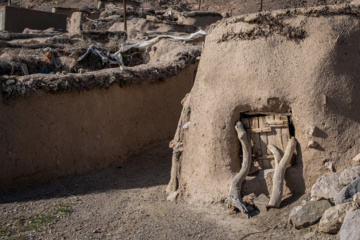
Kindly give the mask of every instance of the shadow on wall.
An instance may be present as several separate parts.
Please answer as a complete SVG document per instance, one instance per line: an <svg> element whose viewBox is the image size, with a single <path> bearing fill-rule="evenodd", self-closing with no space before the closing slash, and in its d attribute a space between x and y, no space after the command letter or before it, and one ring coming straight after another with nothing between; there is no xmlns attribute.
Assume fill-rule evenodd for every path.
<svg viewBox="0 0 360 240"><path fill-rule="evenodd" d="M156 147L152 147L144 151L140 154L129 158L124 164L105 169L77 175L69 176L22 188L16 188L0 191L0 204L14 202L23 202L35 200L47 199L89 194L99 192L104 192L112 190L117 190L150 187L167 184L169 180L169 176L172 152L167 143Z"/></svg>
<svg viewBox="0 0 360 240"><path fill-rule="evenodd" d="M327 110L338 115L341 115L354 121L360 123L360 111L358 111L360 104L360 100L359 96L360 88L359 80L358 76L360 75L360 45L358 44L360 41L360 26L357 26L358 29L356 33L350 35L346 34L342 34L338 37L335 48L333 50L330 54L331 61L328 69L332 69L337 80L338 78L340 88L332 86L329 81L329 84L325 88L327 92L326 96L323 96L323 102L326 106L325 110ZM341 125L339 131L340 132L346 129L347 125Z"/></svg>

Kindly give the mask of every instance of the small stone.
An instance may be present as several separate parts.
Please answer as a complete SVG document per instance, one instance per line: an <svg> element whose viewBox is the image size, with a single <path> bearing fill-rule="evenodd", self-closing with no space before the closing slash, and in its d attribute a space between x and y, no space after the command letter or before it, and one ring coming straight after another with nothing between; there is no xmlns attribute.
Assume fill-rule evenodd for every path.
<svg viewBox="0 0 360 240"><path fill-rule="evenodd" d="M167 201L175 201L179 193L177 192L179 191L174 191L170 193L167 198Z"/></svg>
<svg viewBox="0 0 360 240"><path fill-rule="evenodd" d="M360 209L357 210L348 212L345 217L339 233L340 237L340 240L360 240L360 227L359 229L360 223Z"/></svg>
<svg viewBox="0 0 360 240"><path fill-rule="evenodd" d="M16 82L14 79L10 79L6 81L7 86L8 85L13 84Z"/></svg>
<svg viewBox="0 0 360 240"><path fill-rule="evenodd" d="M344 186L348 185L355 179L359 176L360 176L360 166L355 166L357 167L351 167L346 169L340 174L339 179L339 183Z"/></svg>
<svg viewBox="0 0 360 240"><path fill-rule="evenodd" d="M321 219L319 225L319 231L327 233L336 234L340 229L344 219L347 212L356 210L358 206L357 205L356 203L350 202L348 203L344 203L331 207L330 208L326 210Z"/></svg>
<svg viewBox="0 0 360 240"><path fill-rule="evenodd" d="M353 158L353 166L360 166L360 154L359 154Z"/></svg>
<svg viewBox="0 0 360 240"><path fill-rule="evenodd" d="M230 16L231 15L227 12L222 12L221 14L223 18L229 18Z"/></svg>
<svg viewBox="0 0 360 240"><path fill-rule="evenodd" d="M92 233L100 233L102 232L98 229L96 229L92 231L94 232Z"/></svg>
<svg viewBox="0 0 360 240"><path fill-rule="evenodd" d="M307 145L309 149L310 148L315 148L319 147L319 144L316 142L312 140L310 141L309 141Z"/></svg>
<svg viewBox="0 0 360 240"><path fill-rule="evenodd" d="M189 122L188 122L183 125L183 129L188 129L191 123Z"/></svg>
<svg viewBox="0 0 360 240"><path fill-rule="evenodd" d="M316 127L317 126L312 126L314 125L308 127L307 135L308 134L310 136L314 136L315 131Z"/></svg>
<svg viewBox="0 0 360 240"><path fill-rule="evenodd" d="M332 172L335 172L335 168L333 163L330 161L325 161L324 164L324 166Z"/></svg>
<svg viewBox="0 0 360 240"><path fill-rule="evenodd" d="M81 68L78 70L78 73L82 74L85 73L85 70Z"/></svg>
<svg viewBox="0 0 360 240"><path fill-rule="evenodd" d="M269 202L269 198L263 194L261 194L261 195L254 199L254 201L253 201L256 207L261 211L267 211L267 206Z"/></svg>
<svg viewBox="0 0 360 240"><path fill-rule="evenodd" d="M340 173L330 173L324 175L320 177L312 187L311 192L311 200L314 201L322 199L332 199L337 195L340 190L338 186Z"/></svg>
<svg viewBox="0 0 360 240"><path fill-rule="evenodd" d="M316 224L321 218L323 214L327 209L331 207L331 204L326 200L321 200L319 201L310 201L303 205L297 206L293 208L289 216L289 223L293 225L296 229L301 229Z"/></svg>

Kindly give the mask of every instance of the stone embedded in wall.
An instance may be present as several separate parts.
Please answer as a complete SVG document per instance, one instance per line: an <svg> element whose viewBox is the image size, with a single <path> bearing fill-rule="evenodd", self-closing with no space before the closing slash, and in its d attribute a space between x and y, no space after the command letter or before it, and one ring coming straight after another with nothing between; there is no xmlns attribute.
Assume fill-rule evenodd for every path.
<svg viewBox="0 0 360 240"><path fill-rule="evenodd" d="M360 164L360 154L359 154L353 158L353 166L359 166Z"/></svg>

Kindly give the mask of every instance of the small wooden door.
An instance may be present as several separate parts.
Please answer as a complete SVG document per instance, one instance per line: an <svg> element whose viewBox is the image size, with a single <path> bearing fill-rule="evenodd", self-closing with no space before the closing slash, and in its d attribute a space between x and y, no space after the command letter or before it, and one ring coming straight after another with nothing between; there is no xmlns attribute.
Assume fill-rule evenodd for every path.
<svg viewBox="0 0 360 240"><path fill-rule="evenodd" d="M247 115L241 119L241 121L247 133L248 138L251 143L252 147L252 161L258 161L259 165L264 169L274 168L274 158L271 152L267 149L267 145L271 144L277 147L282 155L283 155L285 149L290 138L289 129L289 123L287 115L275 114L268 114L264 116L254 115L256 116Z"/></svg>

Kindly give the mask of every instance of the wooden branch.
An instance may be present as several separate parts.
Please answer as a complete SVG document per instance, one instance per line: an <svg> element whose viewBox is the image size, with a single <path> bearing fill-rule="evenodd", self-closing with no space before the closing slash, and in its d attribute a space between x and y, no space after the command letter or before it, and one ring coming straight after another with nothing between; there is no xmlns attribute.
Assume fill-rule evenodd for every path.
<svg viewBox="0 0 360 240"><path fill-rule="evenodd" d="M238 138L242 146L243 158L242 166L239 173L234 176L232 180L229 192L229 197L235 207L239 209L242 212L249 218L250 218L250 216L246 207L241 197L241 191L242 183L249 172L251 164L251 146L249 140L247 139L247 135L241 122L239 121L238 121L235 126L235 130L237 131Z"/></svg>
<svg viewBox="0 0 360 240"><path fill-rule="evenodd" d="M281 203L282 196L283 190L283 186L284 176L286 168L294 153L296 145L296 141L294 137L292 137L290 141L288 143L283 157L281 159L281 155L278 150L275 146L270 144L268 145L268 149L274 154L275 162L275 169L273 177L273 185L272 192L270 198L270 200L267 206L269 208L279 208Z"/></svg>

